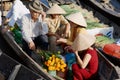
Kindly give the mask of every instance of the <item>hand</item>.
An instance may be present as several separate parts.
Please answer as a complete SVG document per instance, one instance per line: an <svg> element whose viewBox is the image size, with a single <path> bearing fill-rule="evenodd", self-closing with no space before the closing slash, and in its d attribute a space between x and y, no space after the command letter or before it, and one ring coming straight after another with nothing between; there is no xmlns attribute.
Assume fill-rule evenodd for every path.
<svg viewBox="0 0 120 80"><path fill-rule="evenodd" d="M33 41L32 40L29 44L29 49L34 50L35 50L35 45Z"/></svg>
<svg viewBox="0 0 120 80"><path fill-rule="evenodd" d="M3 19L3 23L4 25L8 24L9 20L7 17L4 21Z"/></svg>
<svg viewBox="0 0 120 80"><path fill-rule="evenodd" d="M41 14L42 14L42 20L44 21L46 17L46 14L43 10Z"/></svg>
<svg viewBox="0 0 120 80"><path fill-rule="evenodd" d="M72 48L70 47L72 46L66 46L64 49L65 51L70 52L74 52Z"/></svg>
<svg viewBox="0 0 120 80"><path fill-rule="evenodd" d="M59 38L57 41L57 43L67 43L67 40L63 38Z"/></svg>

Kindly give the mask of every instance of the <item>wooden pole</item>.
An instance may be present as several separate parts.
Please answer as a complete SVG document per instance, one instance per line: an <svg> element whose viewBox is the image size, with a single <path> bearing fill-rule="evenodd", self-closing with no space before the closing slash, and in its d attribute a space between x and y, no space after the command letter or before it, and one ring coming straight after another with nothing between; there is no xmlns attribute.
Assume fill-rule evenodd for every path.
<svg viewBox="0 0 120 80"><path fill-rule="evenodd" d="M2 22L1 25L3 29L3 0L1 0L1 12Z"/></svg>

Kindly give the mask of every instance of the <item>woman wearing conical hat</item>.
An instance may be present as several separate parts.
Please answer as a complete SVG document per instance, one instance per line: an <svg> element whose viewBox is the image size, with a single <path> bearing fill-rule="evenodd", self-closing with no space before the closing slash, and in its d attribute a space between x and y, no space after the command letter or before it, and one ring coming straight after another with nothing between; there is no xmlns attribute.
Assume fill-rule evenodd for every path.
<svg viewBox="0 0 120 80"><path fill-rule="evenodd" d="M76 58L76 63L72 65L73 78L75 78L72 80L88 80L92 78L92 75L93 77L96 73L98 68L98 58L97 53L93 46L93 43L94 45L96 39L95 36L91 35L90 35L87 33L82 33L78 35L74 41L71 47L73 50L75 54ZM78 52L79 50L79 54Z"/></svg>
<svg viewBox="0 0 120 80"><path fill-rule="evenodd" d="M57 43L65 43L67 45L72 45L73 42L76 37L79 33L86 33L87 32L85 28L87 27L87 24L82 14L80 13L82 12L76 12L78 13L74 13L67 16L65 17L69 20L71 27L70 35L69 39L61 38L58 40L57 39Z"/></svg>
<svg viewBox="0 0 120 80"><path fill-rule="evenodd" d="M46 12L49 16L50 14L50 16L48 19L47 17L45 21L47 22L49 29L48 35L49 37L50 49L51 51L55 51L56 49L56 39L60 37L68 37L68 36L70 29L70 25L68 21L64 18L63 14L67 14L66 13L59 5L55 4ZM59 33L59 32L61 25L64 25L64 28L62 32L64 33L60 34Z"/></svg>

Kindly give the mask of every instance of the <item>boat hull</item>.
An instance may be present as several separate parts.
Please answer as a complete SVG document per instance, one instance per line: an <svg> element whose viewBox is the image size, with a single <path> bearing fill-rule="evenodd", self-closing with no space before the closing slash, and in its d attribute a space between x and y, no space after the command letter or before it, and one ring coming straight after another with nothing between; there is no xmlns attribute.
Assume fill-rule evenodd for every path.
<svg viewBox="0 0 120 80"><path fill-rule="evenodd" d="M83 2L91 7L102 14L103 15L110 19L112 21L120 26L120 13L106 9L103 7L102 8L100 4L95 2L94 0L81 0L79 1Z"/></svg>
<svg viewBox="0 0 120 80"><path fill-rule="evenodd" d="M100 48L99 47L99 51L105 56L115 65L120 67L120 59L114 56L110 55L106 53Z"/></svg>
<svg viewBox="0 0 120 80"><path fill-rule="evenodd" d="M44 79L51 80L55 80L55 79L42 69L43 68L30 57L26 54L28 53L25 53L22 49L16 42L14 39L14 38L11 34L11 32L7 31L8 32L3 32L3 34L1 30L1 33L3 37L9 45L15 52L23 62L24 63L28 66L26 67L28 67L38 74L44 77L46 78Z"/></svg>
<svg viewBox="0 0 120 80"><path fill-rule="evenodd" d="M18 62L4 53L0 51L0 73L2 76L1 78L0 76L0 80L34 80L41 79L41 80L45 79L45 78L37 74L29 69Z"/></svg>
<svg viewBox="0 0 120 80"><path fill-rule="evenodd" d="M98 53L99 59L99 63L98 76L99 74L98 78L100 78L95 80L111 80L120 79L119 75L120 77L118 70L115 66L116 65L112 65L114 64L110 62L98 49L96 49Z"/></svg>

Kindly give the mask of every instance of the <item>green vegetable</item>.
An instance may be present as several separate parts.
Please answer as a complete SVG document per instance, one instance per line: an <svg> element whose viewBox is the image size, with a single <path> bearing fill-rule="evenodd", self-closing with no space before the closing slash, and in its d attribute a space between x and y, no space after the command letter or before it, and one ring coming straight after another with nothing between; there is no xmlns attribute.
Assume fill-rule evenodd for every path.
<svg viewBox="0 0 120 80"><path fill-rule="evenodd" d="M67 15L66 13L65 16L69 15L73 13L79 12L80 11L70 8L70 6L68 5L61 5L61 9L62 8L66 11Z"/></svg>

